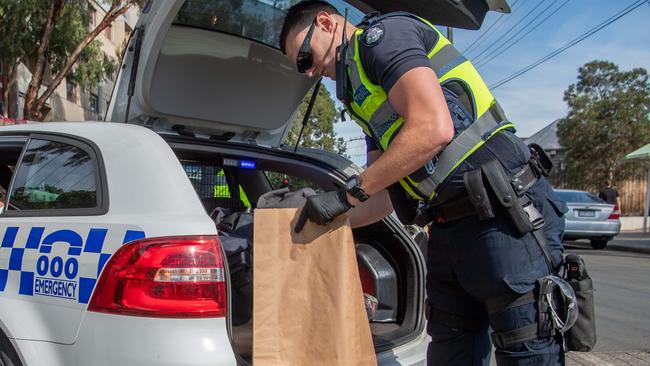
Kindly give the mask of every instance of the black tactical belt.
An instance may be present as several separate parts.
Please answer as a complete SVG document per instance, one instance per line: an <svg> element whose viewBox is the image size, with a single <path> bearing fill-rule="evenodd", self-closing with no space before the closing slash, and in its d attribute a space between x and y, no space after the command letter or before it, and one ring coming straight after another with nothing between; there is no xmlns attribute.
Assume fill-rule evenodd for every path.
<svg viewBox="0 0 650 366"><path fill-rule="evenodd" d="M429 214L434 224L445 224L478 214L475 203L472 201L470 192L465 191L465 193L461 198L438 205L433 205L429 207ZM537 172L536 168L531 161L516 173L510 176L510 182L517 195L521 195L529 189L537 180L541 174Z"/></svg>

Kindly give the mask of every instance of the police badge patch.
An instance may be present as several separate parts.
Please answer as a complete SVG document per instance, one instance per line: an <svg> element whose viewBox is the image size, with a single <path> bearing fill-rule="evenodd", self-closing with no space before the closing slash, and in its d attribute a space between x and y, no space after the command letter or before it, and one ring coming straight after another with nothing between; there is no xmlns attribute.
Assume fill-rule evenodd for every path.
<svg viewBox="0 0 650 366"><path fill-rule="evenodd" d="M384 29L383 24L379 23L374 25L369 28L364 32L364 36L362 37L363 43L366 47L372 47L378 44L382 39L384 35Z"/></svg>

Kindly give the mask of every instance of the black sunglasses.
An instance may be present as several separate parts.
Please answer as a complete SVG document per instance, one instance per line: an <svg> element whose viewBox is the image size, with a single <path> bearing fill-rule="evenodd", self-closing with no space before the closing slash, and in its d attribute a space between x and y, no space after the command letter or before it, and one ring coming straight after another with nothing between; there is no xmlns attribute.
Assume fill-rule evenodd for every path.
<svg viewBox="0 0 650 366"><path fill-rule="evenodd" d="M312 67L313 62L313 58L311 46L311 39L316 23L316 19L314 19L308 31L298 52L296 62L297 67L299 73L306 73L307 70Z"/></svg>

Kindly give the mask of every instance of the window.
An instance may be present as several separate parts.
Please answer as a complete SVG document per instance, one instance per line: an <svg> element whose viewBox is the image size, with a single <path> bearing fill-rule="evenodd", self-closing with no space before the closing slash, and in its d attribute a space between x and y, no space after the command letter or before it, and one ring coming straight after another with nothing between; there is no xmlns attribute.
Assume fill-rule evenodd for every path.
<svg viewBox="0 0 650 366"><path fill-rule="evenodd" d="M590 193L586 192L562 191L555 191L561 199L568 203L605 203L603 200L597 197Z"/></svg>
<svg viewBox="0 0 650 366"><path fill-rule="evenodd" d="M224 171L221 167L213 165L182 161L182 163L185 171L200 198L205 200L210 198L221 199L227 202L231 197L231 184L229 184ZM239 197L244 207L252 207L241 185L239 185Z"/></svg>
<svg viewBox="0 0 650 366"><path fill-rule="evenodd" d="M90 94L89 101L89 108L92 112L97 113L98 113L98 105L99 107L98 100L98 96L94 94Z"/></svg>
<svg viewBox="0 0 650 366"><path fill-rule="evenodd" d="M67 99L72 102L76 103L77 99L76 89L76 85L71 81L70 80L66 80L66 87Z"/></svg>
<svg viewBox="0 0 650 366"><path fill-rule="evenodd" d="M112 25L110 25L105 29L106 33L106 37L108 40L112 40Z"/></svg>
<svg viewBox="0 0 650 366"><path fill-rule="evenodd" d="M15 167L26 142L26 138L22 137L10 137L4 136L0 138L0 215L6 208L6 203L7 193L10 188L10 183L15 170Z"/></svg>
<svg viewBox="0 0 650 366"><path fill-rule="evenodd" d="M200 1L185 1L174 20L176 24L218 31L237 35L264 43L279 49L279 36L286 11L294 1L282 0L271 1L265 0L232 1L212 0L202 0ZM352 22L359 22L363 16L361 12L340 0L333 0L331 4L341 12L346 6L350 11L349 17Z"/></svg>
<svg viewBox="0 0 650 366"><path fill-rule="evenodd" d="M31 139L16 173L16 178L9 197L9 210L71 209L78 208L94 208L98 206L96 182L96 171L93 160L88 153L81 148L61 142Z"/></svg>
<svg viewBox="0 0 650 366"><path fill-rule="evenodd" d="M315 192L320 193L324 192L324 190L314 183L308 180L298 177L296 177L277 172L270 171L266 171L265 174L268 180L271 185L272 189L278 189L286 187L292 192L299 190L303 188L312 188Z"/></svg>

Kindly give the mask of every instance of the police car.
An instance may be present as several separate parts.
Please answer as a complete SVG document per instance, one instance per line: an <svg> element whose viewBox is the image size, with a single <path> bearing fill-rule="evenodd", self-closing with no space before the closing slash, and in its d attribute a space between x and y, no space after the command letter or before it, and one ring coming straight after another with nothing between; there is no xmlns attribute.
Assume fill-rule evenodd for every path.
<svg viewBox="0 0 650 366"><path fill-rule="evenodd" d="M0 365L224 365L251 364L252 322L233 323L234 292L226 256L212 215L217 207L253 211L258 197L290 181L325 191L342 187L347 177L361 171L344 157L319 151L281 146L297 106L314 82L295 72L294 66L276 47L284 11L273 1L150 1L145 7L126 54L107 113L106 122L27 124L0 128L0 168L9 173L0 182L7 192L0 220ZM375 224L354 230L364 292L378 298L379 307L370 324L379 364L424 365L427 343L423 313L425 263L417 244L393 215ZM488 6L481 0L483 7L456 20L460 26L478 26ZM428 3L414 2L410 11L435 17ZM373 1L354 2L362 9L395 10ZM449 2L439 1L440 6L448 10Z"/></svg>

